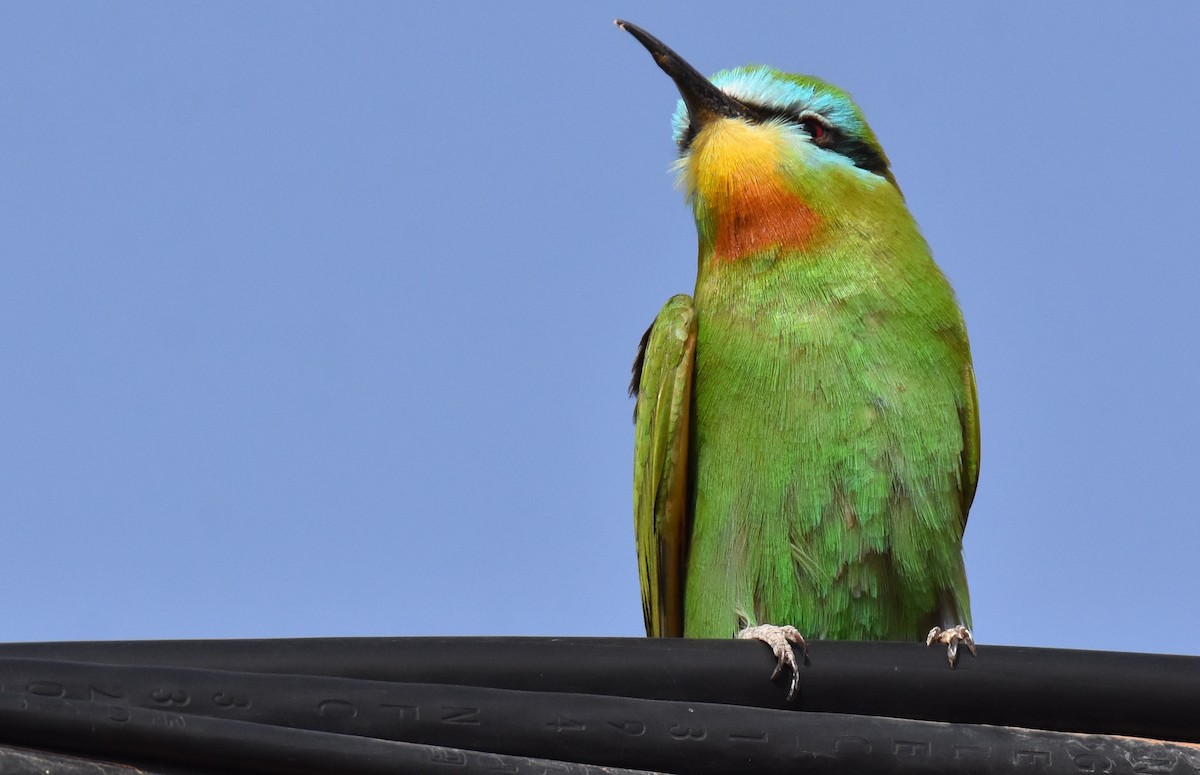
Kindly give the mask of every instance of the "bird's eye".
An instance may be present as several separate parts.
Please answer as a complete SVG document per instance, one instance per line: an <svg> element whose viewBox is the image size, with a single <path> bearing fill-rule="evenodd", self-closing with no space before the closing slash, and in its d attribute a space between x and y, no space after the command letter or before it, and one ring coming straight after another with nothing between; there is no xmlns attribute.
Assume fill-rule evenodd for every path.
<svg viewBox="0 0 1200 775"><path fill-rule="evenodd" d="M825 118L813 113L805 112L798 117L800 125L807 131L813 143L819 146L824 146L830 143L833 139L832 132L832 128Z"/></svg>

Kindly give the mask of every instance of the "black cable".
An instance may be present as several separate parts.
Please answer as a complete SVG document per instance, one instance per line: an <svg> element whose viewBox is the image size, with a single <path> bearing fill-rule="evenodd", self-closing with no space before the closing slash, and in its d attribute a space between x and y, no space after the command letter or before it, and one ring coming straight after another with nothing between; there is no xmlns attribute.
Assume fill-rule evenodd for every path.
<svg viewBox="0 0 1200 775"><path fill-rule="evenodd" d="M766 681L774 660L759 643L601 638L340 638L249 641L0 644L0 742L78 751L117 762L149 762L249 773L339 773L343 771L435 772L433 756L454 756L458 773L557 771L588 774L654 770L664 773L783 773L802 769L825 773L1011 773L1033 769L1046 773L1193 773L1200 768L1199 747L1048 731L1098 732L1182 740L1200 738L1200 658L993 647L949 670L942 651L910 644L825 642L813 644L798 703L785 703L785 690Z"/></svg>
<svg viewBox="0 0 1200 775"><path fill-rule="evenodd" d="M964 724L937 723L860 715L772 710L729 705L461 686L187 668L108 665L8 658L0 661L3 686L21 694L0 695L0 732L8 742L43 744L67 740L94 753L112 753L115 744L124 756L204 763L229 769L233 762L260 772L305 772L376 771L374 761L386 762L394 772L420 772L431 765L426 751L411 761L375 744L393 740L555 760L682 773L794 772L798 768L823 774L861 771L909 773L946 772L1008 773L1034 769L1050 775L1101 766L1097 771L1130 773L1168 762L1187 762L1196 748L1145 741Z"/></svg>
<svg viewBox="0 0 1200 775"><path fill-rule="evenodd" d="M544 775L551 772L566 775L664 775L668 774L478 752L457 748L408 743L208 717L176 711L139 708L95 702L0 692L0 730L7 741L124 760L176 763L223 773L268 773L310 775L351 772L366 775L423 775L442 770L460 775Z"/></svg>
<svg viewBox="0 0 1200 775"><path fill-rule="evenodd" d="M374 680L478 686L520 690L607 695L1020 727L1200 742L1200 657L983 646L977 659L963 654L956 670L948 669L943 650L905 643L825 641L810 644L811 664L803 669L800 695L794 703L785 702L785 675L773 685L766 680L775 663L763 644L728 640L537 638L375 638L367 639L296 639L241 641L169 641L13 644L0 645L0 655L143 665L186 665L228 670L367 678Z"/></svg>

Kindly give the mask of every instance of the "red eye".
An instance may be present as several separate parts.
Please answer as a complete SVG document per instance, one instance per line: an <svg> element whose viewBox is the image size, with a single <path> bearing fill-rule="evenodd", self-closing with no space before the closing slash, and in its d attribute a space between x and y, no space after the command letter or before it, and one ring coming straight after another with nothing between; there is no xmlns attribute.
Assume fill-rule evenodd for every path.
<svg viewBox="0 0 1200 775"><path fill-rule="evenodd" d="M807 114L800 117L801 124L809 134L813 143L819 145L823 145L831 139L830 134L830 127L821 119L811 114Z"/></svg>

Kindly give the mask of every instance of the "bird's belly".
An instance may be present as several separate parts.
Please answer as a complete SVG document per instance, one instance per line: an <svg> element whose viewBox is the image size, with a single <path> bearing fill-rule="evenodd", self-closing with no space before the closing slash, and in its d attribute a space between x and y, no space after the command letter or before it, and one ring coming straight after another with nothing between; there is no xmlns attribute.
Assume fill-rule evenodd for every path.
<svg viewBox="0 0 1200 775"><path fill-rule="evenodd" d="M859 337L824 344L776 338L773 343L702 337L697 346L692 445L695 498L685 597L685 633L690 636L726 637L747 623L792 623L808 636L839 638L912 638L932 625L940 593L961 578L961 501L958 494L963 438L959 413L962 402L960 373L952 356L909 360L912 343ZM924 349L935 356L939 350L932 334Z"/></svg>

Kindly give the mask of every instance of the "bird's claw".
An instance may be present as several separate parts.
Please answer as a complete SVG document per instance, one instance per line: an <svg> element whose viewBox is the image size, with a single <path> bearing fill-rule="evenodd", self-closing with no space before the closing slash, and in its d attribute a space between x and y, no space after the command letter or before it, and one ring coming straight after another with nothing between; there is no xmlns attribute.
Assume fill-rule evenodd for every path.
<svg viewBox="0 0 1200 775"><path fill-rule="evenodd" d="M770 646L778 661L770 679L777 679L782 673L785 666L790 667L792 671L792 677L787 698L790 702L798 694L799 682L799 667L792 644L800 646L804 665L809 663L806 641L795 627L788 625L781 626L766 624L747 628L738 632L736 637L740 639L754 639L762 641Z"/></svg>
<svg viewBox="0 0 1200 775"><path fill-rule="evenodd" d="M947 645L947 655L951 669L957 665L958 647L960 643L964 644L973 656L977 656L977 650L970 630L961 624L944 630L940 627L936 626L929 631L926 642L928 646L932 645L935 641Z"/></svg>

